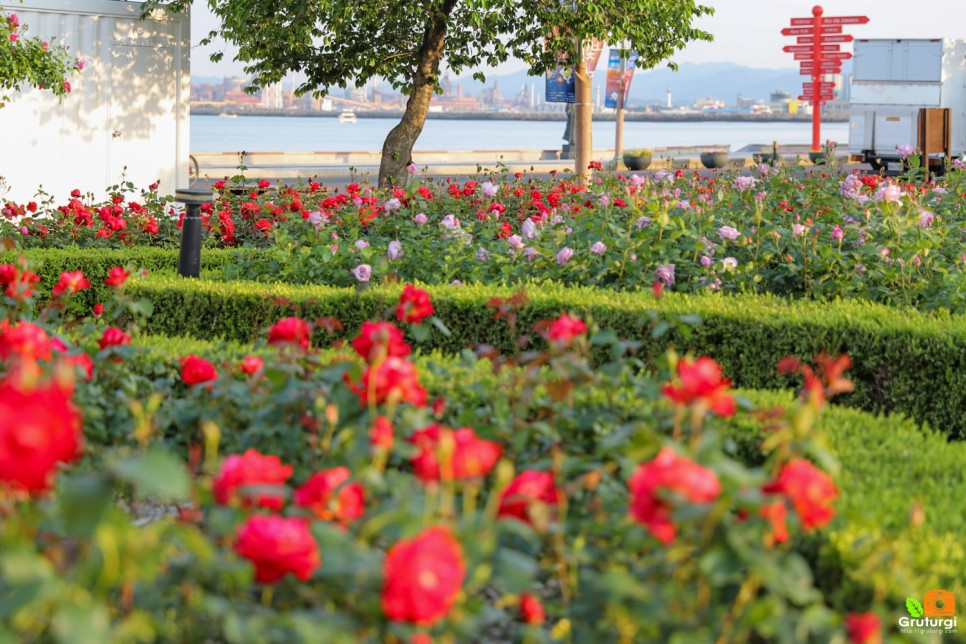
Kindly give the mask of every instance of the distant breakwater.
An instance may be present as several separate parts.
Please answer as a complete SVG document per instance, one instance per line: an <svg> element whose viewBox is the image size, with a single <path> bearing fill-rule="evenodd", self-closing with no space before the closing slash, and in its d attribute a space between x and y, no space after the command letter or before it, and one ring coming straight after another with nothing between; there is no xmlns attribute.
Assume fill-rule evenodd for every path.
<svg viewBox="0 0 966 644"><path fill-rule="evenodd" d="M667 113L652 113L625 111L625 121L655 122L811 122L811 115L799 114L749 114L683 113L679 114ZM496 112L474 111L449 111L445 112L431 112L426 116L430 119L447 120L566 121L566 115L562 112ZM204 105L191 107L191 113L198 115L274 116L293 117L338 118L339 111L327 112L300 110L235 109ZM403 114L402 110L354 110L355 115L360 119L365 118L399 119ZM594 121L614 121L616 117L613 112L602 112L593 114ZM847 122L847 116L823 115L823 122Z"/></svg>

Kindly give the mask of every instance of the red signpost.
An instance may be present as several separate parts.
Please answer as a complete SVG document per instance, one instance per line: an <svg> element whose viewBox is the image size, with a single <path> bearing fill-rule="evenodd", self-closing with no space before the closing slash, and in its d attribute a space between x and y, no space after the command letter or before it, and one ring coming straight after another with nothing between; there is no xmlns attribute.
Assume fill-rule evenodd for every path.
<svg viewBox="0 0 966 644"><path fill-rule="evenodd" d="M803 95L797 96L799 100L812 102L813 106L812 151L820 151L820 132L822 103L833 99L833 83L822 81L822 75L841 72L841 61L852 58L852 53L839 51L839 43L847 43L853 40L852 35L842 35L842 25L865 24L869 22L869 18L865 16L849 16L823 17L823 8L817 5L812 10L812 18L791 18L791 27L782 29L782 35L798 37L795 45L784 46L783 50L787 53L793 53L795 61L800 61L800 74L812 77L810 82L803 83Z"/></svg>

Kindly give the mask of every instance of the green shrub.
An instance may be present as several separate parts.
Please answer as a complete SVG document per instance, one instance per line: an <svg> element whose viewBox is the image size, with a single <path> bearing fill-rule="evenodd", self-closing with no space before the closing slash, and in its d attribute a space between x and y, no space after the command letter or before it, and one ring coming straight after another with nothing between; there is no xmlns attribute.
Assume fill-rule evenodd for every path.
<svg viewBox="0 0 966 644"><path fill-rule="evenodd" d="M871 411L902 412L955 438L966 438L966 316L928 313L861 302L791 302L770 296L699 296L672 294L656 299L649 294L544 286L528 291L529 303L517 314L519 331L526 332L536 323L567 310L586 317L620 337L644 342L641 352L649 359L661 354L668 346L714 357L738 386L774 389L792 383L777 373L775 365L788 354L807 360L821 352L850 355L856 391L842 398L842 403ZM341 321L350 337L365 319L385 318L398 297L399 287L381 287L360 291L319 286L266 285L242 282L191 281L158 275L132 287L133 293L154 303L154 314L148 324L149 332L250 341L280 317L296 314L311 320L330 316ZM486 305L492 297L509 297L511 289L485 286L433 287L431 291L437 314L452 331L451 337L434 336L433 347L452 354L479 343L510 352L515 348L507 324L493 322L494 309ZM655 326L656 313L665 319L678 317L701 323L683 328Z"/></svg>

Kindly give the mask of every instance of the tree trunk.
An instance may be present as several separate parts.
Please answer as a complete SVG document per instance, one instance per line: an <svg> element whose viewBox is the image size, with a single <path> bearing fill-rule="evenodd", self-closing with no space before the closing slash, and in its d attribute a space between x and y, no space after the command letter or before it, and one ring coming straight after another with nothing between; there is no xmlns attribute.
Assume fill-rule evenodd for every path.
<svg viewBox="0 0 966 644"><path fill-rule="evenodd" d="M405 183L407 175L407 167L411 162L412 149L422 131L430 106L430 102L435 90L447 27L448 18L458 0L446 0L443 5L441 11L425 29L419 52L419 60L413 74L412 89L400 122L388 134L383 146L378 181L380 187Z"/></svg>

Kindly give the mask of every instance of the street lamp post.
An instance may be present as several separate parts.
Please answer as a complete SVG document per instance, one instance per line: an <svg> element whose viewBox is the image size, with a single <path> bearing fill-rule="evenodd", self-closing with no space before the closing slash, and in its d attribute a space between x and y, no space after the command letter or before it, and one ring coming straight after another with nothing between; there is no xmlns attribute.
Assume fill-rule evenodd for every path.
<svg viewBox="0 0 966 644"><path fill-rule="evenodd" d="M185 204L186 208L186 213L182 223L182 229L178 267L179 274L184 277L198 278L200 274L200 265L202 234L200 210L202 205L213 203L213 196L211 190L183 189L177 189L175 195L175 201Z"/></svg>

